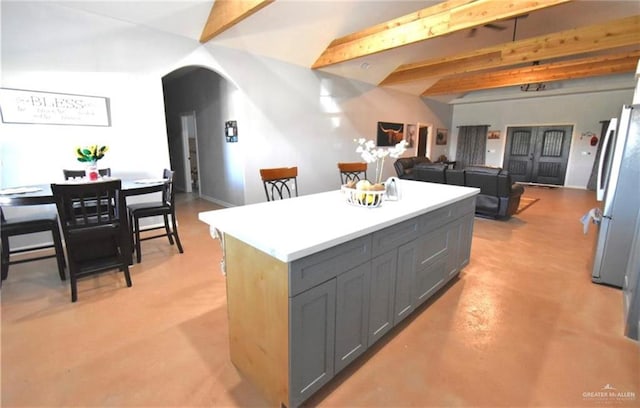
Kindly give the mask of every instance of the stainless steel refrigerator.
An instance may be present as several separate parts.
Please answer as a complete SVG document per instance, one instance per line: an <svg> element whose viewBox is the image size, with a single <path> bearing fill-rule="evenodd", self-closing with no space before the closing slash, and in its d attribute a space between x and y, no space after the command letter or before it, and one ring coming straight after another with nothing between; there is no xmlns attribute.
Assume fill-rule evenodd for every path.
<svg viewBox="0 0 640 408"><path fill-rule="evenodd" d="M623 289L623 300L625 324L625 335L636 340L640 340L640 208L637 217L635 235L632 242L631 249L631 255L627 267Z"/></svg>
<svg viewBox="0 0 640 408"><path fill-rule="evenodd" d="M592 278L594 282L622 288L629 259L631 255L631 248L636 228L638 209L640 205L640 104L624 106L620 118L613 118L605 135L598 168L597 199L602 202L602 218L599 225L595 251Z"/></svg>

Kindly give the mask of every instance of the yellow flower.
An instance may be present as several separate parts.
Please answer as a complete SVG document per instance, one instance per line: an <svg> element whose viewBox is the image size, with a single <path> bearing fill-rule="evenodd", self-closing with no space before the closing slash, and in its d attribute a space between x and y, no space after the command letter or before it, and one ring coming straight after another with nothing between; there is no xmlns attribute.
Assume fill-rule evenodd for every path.
<svg viewBox="0 0 640 408"><path fill-rule="evenodd" d="M98 147L98 145L92 145L90 146L80 147L76 147L75 153L76 151L77 160L81 162L94 162L103 158L105 154L108 150L108 146L104 146Z"/></svg>

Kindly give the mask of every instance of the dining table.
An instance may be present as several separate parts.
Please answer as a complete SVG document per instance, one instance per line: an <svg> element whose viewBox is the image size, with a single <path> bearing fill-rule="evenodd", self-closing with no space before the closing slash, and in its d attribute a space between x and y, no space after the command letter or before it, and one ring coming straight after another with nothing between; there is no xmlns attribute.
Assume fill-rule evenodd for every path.
<svg viewBox="0 0 640 408"><path fill-rule="evenodd" d="M36 185L31 185L7 188L0 189L0 207L5 206L9 207L45 205L55 204L54 198L50 184L38 184ZM121 179L122 185L122 191L126 197L155 193L161 192L166 181L165 179L158 178L156 179ZM80 180L76 179L53 182L60 184L95 183L101 180L112 180L116 177L106 177L96 181L89 181L85 179ZM131 247L125 248L125 252L131 255ZM129 260L129 265L134 264L130 255ZM132 244L127 240L127 247ZM129 224L126 228L130 229Z"/></svg>
<svg viewBox="0 0 640 408"><path fill-rule="evenodd" d="M0 189L0 206L19 206L34 205L55 204L53 195L50 184L38 184L36 185L30 185ZM125 197L148 194L162 191L163 186L166 180L162 179L122 179L122 190ZM93 182L95 181L73 180L65 180L57 183L64 184L86 182ZM103 180L110 180L116 178L103 178Z"/></svg>

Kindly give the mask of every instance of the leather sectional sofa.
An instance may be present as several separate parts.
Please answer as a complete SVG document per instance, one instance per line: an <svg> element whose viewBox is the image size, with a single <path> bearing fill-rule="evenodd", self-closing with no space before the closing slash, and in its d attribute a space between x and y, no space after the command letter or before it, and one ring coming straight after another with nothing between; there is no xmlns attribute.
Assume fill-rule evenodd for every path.
<svg viewBox="0 0 640 408"><path fill-rule="evenodd" d="M414 179L414 166L421 163L425 163L429 164L433 162L427 157L419 157L415 156L413 157L408 157L398 158L394 163L394 167L399 178L408 179Z"/></svg>
<svg viewBox="0 0 640 408"><path fill-rule="evenodd" d="M412 166L410 171L405 170L405 164L409 164L408 158L402 158L397 160L394 166L400 178L422 181L480 188L480 192L476 200L476 215L498 219L507 219L516 212L524 189L522 185L513 184L508 171L499 168L484 166L470 166L463 169L454 169L442 163L431 163L424 160L418 162ZM399 173L399 168L404 171Z"/></svg>

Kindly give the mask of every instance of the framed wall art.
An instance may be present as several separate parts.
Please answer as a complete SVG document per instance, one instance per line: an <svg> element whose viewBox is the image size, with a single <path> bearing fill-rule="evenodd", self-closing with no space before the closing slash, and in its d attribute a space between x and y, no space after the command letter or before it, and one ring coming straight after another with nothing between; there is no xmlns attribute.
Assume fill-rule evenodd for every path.
<svg viewBox="0 0 640 408"><path fill-rule="evenodd" d="M416 125L414 124L407 124L406 126L405 139L408 148L412 148L417 145L416 144L417 134L416 129Z"/></svg>
<svg viewBox="0 0 640 408"><path fill-rule="evenodd" d="M448 134L448 129L446 129L438 128L436 132L436 145L445 145L447 144Z"/></svg>
<svg viewBox="0 0 640 408"><path fill-rule="evenodd" d="M403 140L404 136L404 123L378 122L377 131L377 146L392 146L398 143Z"/></svg>
<svg viewBox="0 0 640 408"><path fill-rule="evenodd" d="M500 139L500 131L498 130L489 130L488 133L488 139Z"/></svg>
<svg viewBox="0 0 640 408"><path fill-rule="evenodd" d="M237 121L233 120L235 121L226 121L225 124L225 131L226 141L229 142L238 142L238 134Z"/></svg>
<svg viewBox="0 0 640 408"><path fill-rule="evenodd" d="M104 97L14 89L0 88L0 112L3 123L12 124L37 124L91 126L111 126L109 98Z"/></svg>

